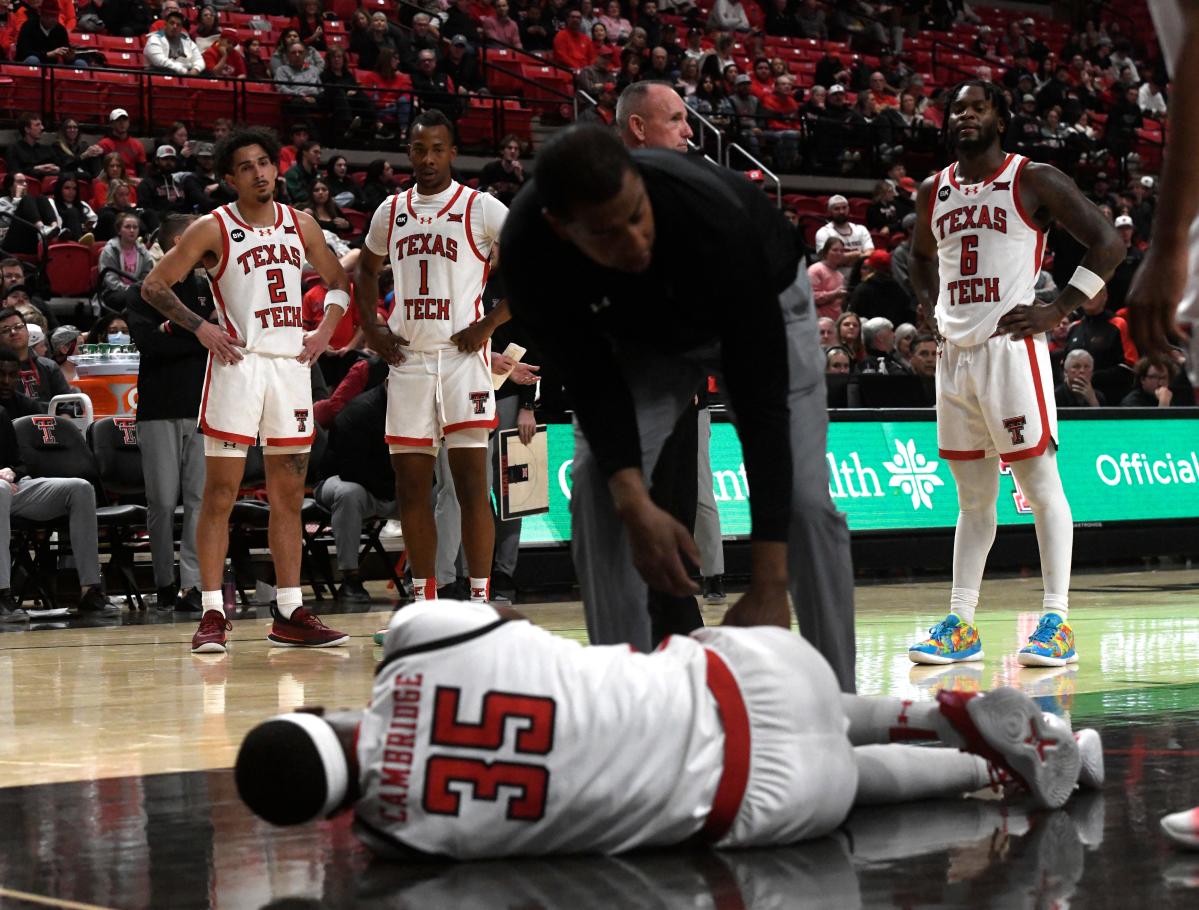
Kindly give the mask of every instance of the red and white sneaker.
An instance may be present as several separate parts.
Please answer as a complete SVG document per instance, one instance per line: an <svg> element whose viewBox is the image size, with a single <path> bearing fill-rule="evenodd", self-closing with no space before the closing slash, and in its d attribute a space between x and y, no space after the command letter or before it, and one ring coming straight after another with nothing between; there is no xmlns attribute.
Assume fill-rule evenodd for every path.
<svg viewBox="0 0 1199 910"><path fill-rule="evenodd" d="M1168 815L1162 818L1160 823L1167 836L1176 843L1190 849L1199 850L1199 806L1192 809Z"/></svg>
<svg viewBox="0 0 1199 910"><path fill-rule="evenodd" d="M1036 803L1047 808L1058 808L1066 802L1079 779L1080 761L1079 747L1072 734L1046 722L1034 700L1014 689L1003 688L981 694L940 691L937 696L941 711L964 741L964 750L981 756L1007 771L1027 789Z"/></svg>
<svg viewBox="0 0 1199 910"><path fill-rule="evenodd" d="M202 615L197 629L192 638L191 653L225 653L227 649L227 632L232 631L232 625L223 612L212 610L207 610Z"/></svg>
<svg viewBox="0 0 1199 910"><path fill-rule="evenodd" d="M310 611L303 607L296 608L290 619L285 618L273 604L271 610L274 621L267 638L273 643L283 647L297 647L320 648L340 646L349 641L349 636L329 628Z"/></svg>

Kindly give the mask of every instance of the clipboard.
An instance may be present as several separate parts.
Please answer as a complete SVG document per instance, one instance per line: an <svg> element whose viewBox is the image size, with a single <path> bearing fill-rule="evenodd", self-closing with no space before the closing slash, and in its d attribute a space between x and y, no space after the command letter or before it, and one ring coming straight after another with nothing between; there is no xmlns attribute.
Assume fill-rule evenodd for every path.
<svg viewBox="0 0 1199 910"><path fill-rule="evenodd" d="M518 429L507 429L499 431L499 467L500 475L499 516L501 520L512 520L549 511L549 474L546 425L540 423L528 447L521 443Z"/></svg>

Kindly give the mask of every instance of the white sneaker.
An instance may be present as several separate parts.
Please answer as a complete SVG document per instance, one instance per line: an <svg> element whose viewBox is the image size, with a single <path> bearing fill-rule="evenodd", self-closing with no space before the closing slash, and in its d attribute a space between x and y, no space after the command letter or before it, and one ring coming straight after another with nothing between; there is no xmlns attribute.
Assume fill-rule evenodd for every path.
<svg viewBox="0 0 1199 910"><path fill-rule="evenodd" d="M386 522L379 535L381 539L388 539L399 538L403 536L402 528L399 521L393 519Z"/></svg>
<svg viewBox="0 0 1199 910"><path fill-rule="evenodd" d="M1176 843L1187 848L1199 850L1199 806L1192 809L1168 815L1162 818L1160 824L1167 836Z"/></svg>

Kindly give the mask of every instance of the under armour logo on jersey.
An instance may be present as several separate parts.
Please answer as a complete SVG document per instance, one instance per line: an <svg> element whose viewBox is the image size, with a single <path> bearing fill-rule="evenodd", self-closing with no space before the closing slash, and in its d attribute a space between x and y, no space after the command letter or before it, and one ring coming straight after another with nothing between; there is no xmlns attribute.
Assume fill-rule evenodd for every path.
<svg viewBox="0 0 1199 910"><path fill-rule="evenodd" d="M1003 426L1010 433L1012 444L1021 444L1026 442L1022 431L1027 422L1026 417L1022 415L1018 417L1008 418L1003 420Z"/></svg>
<svg viewBox="0 0 1199 910"><path fill-rule="evenodd" d="M246 235L242 229L238 228L233 230L230 235L232 240L235 242L241 242L245 239Z"/></svg>
<svg viewBox="0 0 1199 910"><path fill-rule="evenodd" d="M962 194L966 196L977 195L981 192L981 186L977 185L965 186L961 187Z"/></svg>
<svg viewBox="0 0 1199 910"><path fill-rule="evenodd" d="M486 414L486 406L491 394L490 392L472 392L467 394L473 405L475 414Z"/></svg>
<svg viewBox="0 0 1199 910"><path fill-rule="evenodd" d="M447 221L453 223L463 223L463 214L459 213L452 213L447 216Z"/></svg>
<svg viewBox="0 0 1199 910"><path fill-rule="evenodd" d="M57 441L55 436L56 418L49 416L33 416L31 419L34 425L41 431L42 437L42 443L45 445L57 445Z"/></svg>
<svg viewBox="0 0 1199 910"><path fill-rule="evenodd" d="M295 409L294 414L297 425L297 432L303 433L306 432L306 426L309 415L309 409Z"/></svg>
<svg viewBox="0 0 1199 910"><path fill-rule="evenodd" d="M431 225L435 220L433 216L417 216L418 223L422 225Z"/></svg>
<svg viewBox="0 0 1199 910"><path fill-rule="evenodd" d="M138 441L136 423L136 419L129 417L115 417L114 424L122 433L124 446L134 447L138 445Z"/></svg>

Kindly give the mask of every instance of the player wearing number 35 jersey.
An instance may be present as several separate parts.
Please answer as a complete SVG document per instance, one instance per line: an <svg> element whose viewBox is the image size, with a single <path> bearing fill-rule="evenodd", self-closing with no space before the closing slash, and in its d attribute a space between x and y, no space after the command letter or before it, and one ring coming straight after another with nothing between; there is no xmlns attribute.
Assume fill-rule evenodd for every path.
<svg viewBox="0 0 1199 910"><path fill-rule="evenodd" d="M1000 461L1008 463L1035 519L1044 583L1043 618L1017 660L1026 666L1061 666L1078 660L1067 616L1073 524L1056 465L1057 419L1045 332L1099 292L1123 256L1119 235L1069 178L1053 167L1002 151L1001 140L1010 118L1001 89L989 82L967 81L952 90L946 123L947 140L956 160L924 182L919 191L911 277L926 323L934 318L941 342L935 378L939 455L948 460L957 486L960 510L956 531L949 615L908 651L913 662L938 664L983 659L982 644L973 620L986 559L994 538ZM1061 294L1053 303L1037 304L1034 294L1048 226L1056 220L1088 249L1084 261Z"/></svg>
<svg viewBox="0 0 1199 910"><path fill-rule="evenodd" d="M831 667L805 640L783 628L716 626L669 638L651 655L622 646L583 646L483 604L444 601L411 604L392 617L367 711L282 715L251 730L238 753L236 776L239 793L254 812L277 824L299 824L354 806L358 836L383 855L437 854L460 858L619 851L700 839L720 847L782 844L822 836L839 827L853 805L952 796L987 785L989 772L1027 785L1038 805L1061 806L1080 777L1080 750L1066 724L1044 717L1029 698L1008 688L978 696L947 694L934 703L841 695ZM900 744L913 739L938 739L975 754Z"/></svg>

